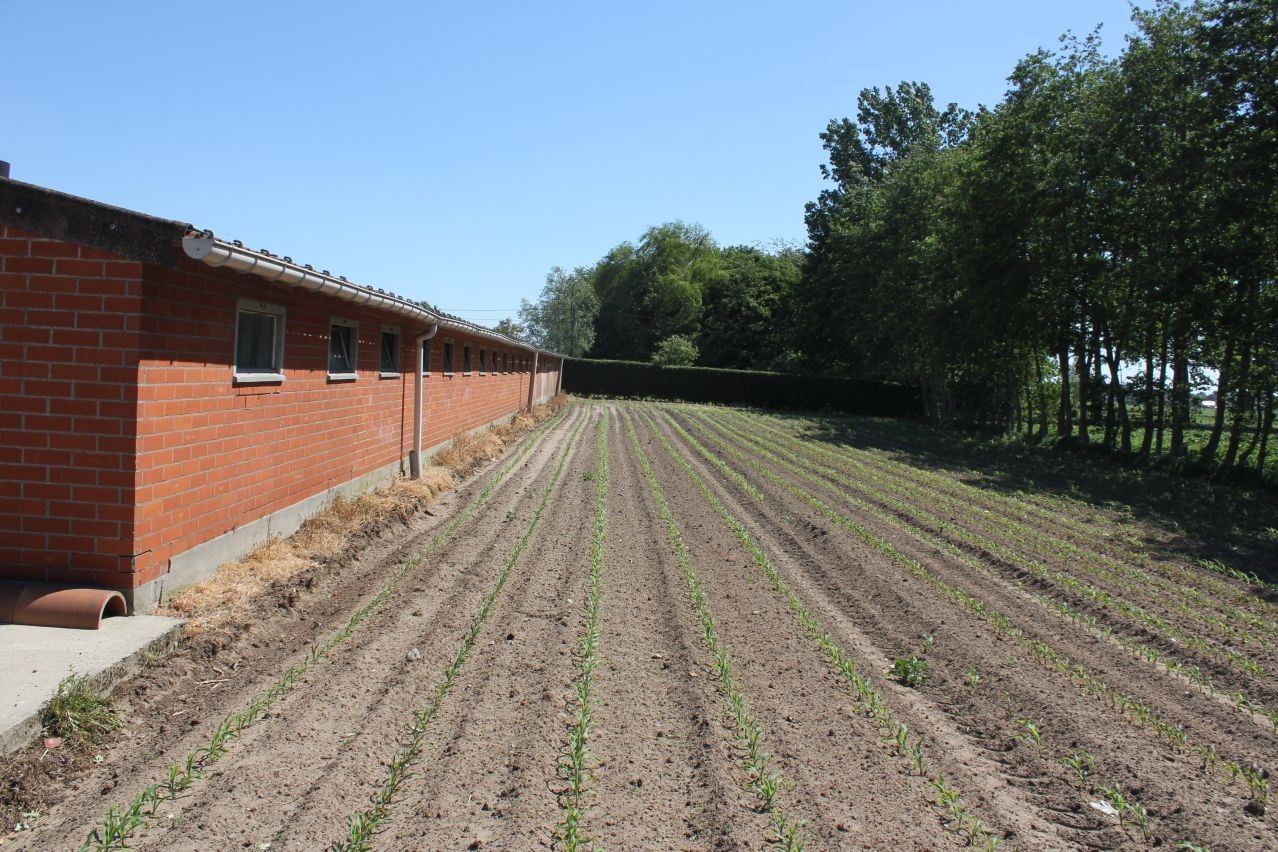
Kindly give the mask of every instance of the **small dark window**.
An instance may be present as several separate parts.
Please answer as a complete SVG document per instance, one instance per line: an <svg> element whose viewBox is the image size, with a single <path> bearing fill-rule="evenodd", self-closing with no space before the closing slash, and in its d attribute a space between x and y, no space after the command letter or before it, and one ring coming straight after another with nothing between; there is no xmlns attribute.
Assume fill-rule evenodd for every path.
<svg viewBox="0 0 1278 852"><path fill-rule="evenodd" d="M471 344L465 343L463 346L463 374L471 374Z"/></svg>
<svg viewBox="0 0 1278 852"><path fill-rule="evenodd" d="M430 372L430 359L431 345L429 341L425 341L421 349L421 357L420 370L423 375L428 375Z"/></svg>
<svg viewBox="0 0 1278 852"><path fill-rule="evenodd" d="M454 346L452 341L445 341L443 345L443 373L449 375L453 375L453 358Z"/></svg>
<svg viewBox="0 0 1278 852"><path fill-rule="evenodd" d="M509 373L509 353L503 353L502 357L503 359L503 373Z"/></svg>
<svg viewBox="0 0 1278 852"><path fill-rule="evenodd" d="M479 350L479 373L483 375L486 371L486 350L482 346ZM494 372L496 372L496 364L494 359ZM494 358L495 360L496 353L494 353Z"/></svg>
<svg viewBox="0 0 1278 852"><path fill-rule="evenodd" d="M276 337L278 325L276 316L272 314L241 311L238 318L235 371L239 373L252 374L270 374L279 372L276 362Z"/></svg>
<svg viewBox="0 0 1278 852"><path fill-rule="evenodd" d="M400 350L398 333L391 331L383 331L381 335L381 341L380 372L395 374L399 373L399 362Z"/></svg>
<svg viewBox="0 0 1278 852"><path fill-rule="evenodd" d="M328 370L330 374L339 375L345 375L354 374L356 362L355 358L356 330L353 325L342 322L334 322L330 327L329 354Z"/></svg>

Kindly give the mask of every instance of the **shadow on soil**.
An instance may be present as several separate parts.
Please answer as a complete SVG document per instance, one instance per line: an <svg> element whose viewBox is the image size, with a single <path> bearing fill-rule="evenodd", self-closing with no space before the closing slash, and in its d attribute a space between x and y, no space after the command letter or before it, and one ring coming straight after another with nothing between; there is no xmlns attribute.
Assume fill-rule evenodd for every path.
<svg viewBox="0 0 1278 852"><path fill-rule="evenodd" d="M1089 508L1136 523L1146 549L1155 557L1176 557L1195 562L1212 559L1271 583L1278 582L1278 496L1269 491L1145 468L1125 467L1109 459L962 434L912 422L870 418L792 416L803 425L804 437L829 443L881 450L898 460L920 468L949 472L968 484L1007 496L1022 492L1068 497L1077 503L1074 516L1086 522ZM1253 588L1255 594L1278 602L1278 590Z"/></svg>

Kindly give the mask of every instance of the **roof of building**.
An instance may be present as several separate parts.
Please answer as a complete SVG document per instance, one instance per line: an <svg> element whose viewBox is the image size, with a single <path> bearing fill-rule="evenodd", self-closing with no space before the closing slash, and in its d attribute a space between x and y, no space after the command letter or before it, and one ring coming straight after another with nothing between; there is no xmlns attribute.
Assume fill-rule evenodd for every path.
<svg viewBox="0 0 1278 852"><path fill-rule="evenodd" d="M508 345L560 357L559 353L550 352L410 299L379 288L358 284L307 264L295 263L291 257L275 255L268 251L246 248L241 241L220 239L211 231L198 229L186 222L156 217L9 178L0 178L0 223L56 239L104 249L138 262L173 267L182 253L213 266L227 266L244 274L253 274L270 281L335 296L373 308L502 342Z"/></svg>

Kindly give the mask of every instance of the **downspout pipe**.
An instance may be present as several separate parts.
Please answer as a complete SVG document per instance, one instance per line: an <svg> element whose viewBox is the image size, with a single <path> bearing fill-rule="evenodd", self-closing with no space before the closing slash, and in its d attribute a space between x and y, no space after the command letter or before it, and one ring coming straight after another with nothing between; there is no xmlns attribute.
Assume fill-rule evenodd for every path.
<svg viewBox="0 0 1278 852"><path fill-rule="evenodd" d="M535 349L533 355L532 366L529 379L528 396L528 402L527 407L530 411L536 404L535 395L536 384L538 369L538 362L539 354Z"/></svg>
<svg viewBox="0 0 1278 852"><path fill-rule="evenodd" d="M435 321L429 331L416 337L416 345L417 359L414 371L414 409L413 448L410 454L410 476L414 479L421 479L423 467L422 453L424 412L424 388L423 367L425 363L424 353L429 340L436 336L440 325Z"/></svg>
<svg viewBox="0 0 1278 852"><path fill-rule="evenodd" d="M556 396L562 393L563 378L566 362L566 358L560 356L559 363L559 367L556 390Z"/></svg>

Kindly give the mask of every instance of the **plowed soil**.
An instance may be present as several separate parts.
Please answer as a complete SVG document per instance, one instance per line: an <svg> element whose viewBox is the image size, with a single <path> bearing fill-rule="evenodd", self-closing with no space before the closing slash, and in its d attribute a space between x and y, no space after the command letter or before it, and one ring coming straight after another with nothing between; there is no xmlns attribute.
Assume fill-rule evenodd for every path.
<svg viewBox="0 0 1278 852"><path fill-rule="evenodd" d="M347 842L350 821L382 790L414 714L430 704L490 592L497 592L369 846L389 850L562 848L566 754L577 697L601 444L607 454L606 541L582 829L592 849L765 849L786 842L753 788L747 759L673 544L643 472L642 453L666 499L772 769L784 780L774 807L801 822L790 846L812 849L946 849L970 844L1008 849L1278 848L1273 807L1266 808L1268 774L1278 762L1278 613L1269 588L1204 570L1193 557L1222 543L1151 547L1169 538L1119 505L1102 506L1052 492L993 488L938 450L921 464L917 445L894 447L888 423L820 420L689 406L582 402L437 505L294 593L238 641L161 660L118 691L130 728L31 829L5 837L12 849L76 849L94 827L208 742L211 732L332 635L394 575L405 578L357 625L175 798L165 798L128 836L130 848L319 850ZM870 680L885 710L875 718L814 635L819 632ZM907 686L889 670L911 654L927 665L922 682ZM765 561L795 597L786 599L763 569ZM737 526L730 525L693 480L696 476ZM465 520L433 548L429 544L461 516ZM900 748L884 720L907 731ZM957 791L961 805L945 805L942 789Z"/></svg>

